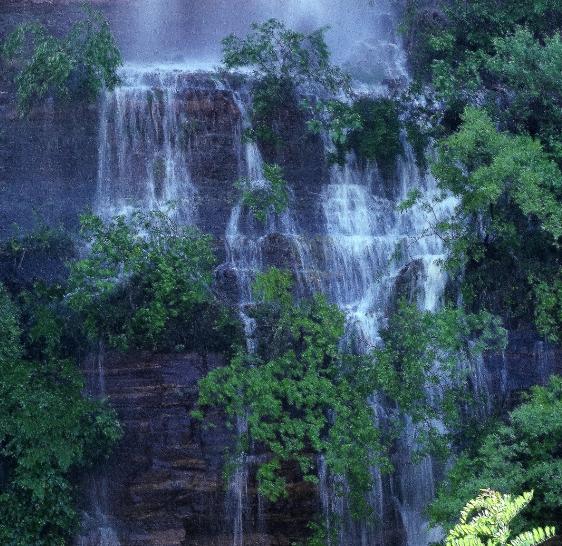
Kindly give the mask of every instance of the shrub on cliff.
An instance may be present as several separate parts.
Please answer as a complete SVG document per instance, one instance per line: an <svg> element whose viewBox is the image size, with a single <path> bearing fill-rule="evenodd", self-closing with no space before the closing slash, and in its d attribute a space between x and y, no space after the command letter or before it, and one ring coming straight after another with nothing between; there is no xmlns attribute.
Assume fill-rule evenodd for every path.
<svg viewBox="0 0 562 546"><path fill-rule="evenodd" d="M308 123L309 130L316 133L325 130L332 142L334 150L329 160L340 165L345 165L347 153L353 151L360 162L375 161L384 174L391 174L396 166L397 159L404 152L401 137L402 124L401 119L401 103L395 99L384 97L360 97L348 103L337 100L319 100L314 103L302 101L312 115ZM418 124L410 120L405 125L409 140L414 148L417 164L423 171L426 167L424 152L428 144L426 135L423 134Z"/></svg>
<svg viewBox="0 0 562 546"><path fill-rule="evenodd" d="M519 532L526 525L560 524L562 518L562 377L554 376L546 387L534 387L523 404L512 411L506 424L501 424L480 439L474 448L467 451L459 458L448 472L444 483L430 509L432 522L447 526L451 525L460 508L481 489L489 487L502 492L518 495L530 489L535 489L535 503L521 518L516 528Z"/></svg>
<svg viewBox="0 0 562 546"><path fill-rule="evenodd" d="M89 215L82 216L82 235L90 250L87 256L71 265L67 300L83 322L90 339L103 339L112 347L120 349L179 350L220 350L228 348L240 335L238 324L228 308L221 305L214 296L211 284L216 259L213 251L211 238L190 227L179 226L164 212L136 213L128 218L119 216L106 223L97 217Z"/></svg>
<svg viewBox="0 0 562 546"><path fill-rule="evenodd" d="M350 76L331 63L329 51L325 41L325 27L308 34L302 33L289 29L280 21L272 19L263 23L253 23L251 32L244 38L233 35L227 36L223 41L223 61L226 69L247 68L252 69L253 85L253 101L252 118L253 126L248 136L257 140L276 144L280 143L277 127L277 117L281 108L296 102L298 93L318 95L350 93ZM323 114L329 116L330 112L322 107ZM323 106L325 102L320 102L318 106Z"/></svg>
<svg viewBox="0 0 562 546"><path fill-rule="evenodd" d="M317 482L316 465L317 455L322 455L340 493L349 493L354 514L359 517L369 513L366 497L372 486L371 466L390 471L389 445L403 427L405 415L410 415L418 428L422 453L443 446L438 440L436 424L440 419L452 424L456 422L455 407L464 382L461 362L471 350L477 352L492 344L494 323L486 317L466 317L461 311L448 309L436 314L419 312L415 307L403 304L383 336L386 346L365 357L355 356L341 351L339 345L344 332L344 314L320 294L299 302L293 300L291 275L286 272L273 269L257 276L254 292L258 303L250 314L255 321L258 345L254 354L240 350L227 366L210 372L200 383L199 409L219 408L225 412L228 424L240 432L239 441L233 457L234 465L251 446L267 451L268 459L258 469L259 492L274 501L287 494L284 471L288 462L297 463L306 481ZM372 397L374 392L382 393L395 403L395 410L382 427L378 427ZM436 384L445 392L441 405L430 393Z"/></svg>
<svg viewBox="0 0 562 546"><path fill-rule="evenodd" d="M73 25L70 31L64 37L55 37L44 26L37 23L25 23L20 25L8 37L2 45L2 56L17 68L15 83L17 87L18 107L21 114L27 114L33 105L49 97L60 98L79 98L94 99L104 87L111 89L120 82L116 71L122 63L121 56L107 22L101 13L90 9L86 9L86 17Z"/></svg>
<svg viewBox="0 0 562 546"><path fill-rule="evenodd" d="M335 92L348 88L349 78L342 70L331 64L329 51L325 42L325 28L319 29L309 34L305 34L289 29L281 22L273 18L263 24L253 23L251 32L244 39L231 34L223 39L223 61L227 69L247 67L252 68L254 78L259 81L270 79L276 82L287 82L293 87Z"/></svg>
<svg viewBox="0 0 562 546"><path fill-rule="evenodd" d="M0 415L0 466L2 473L0 484L0 543L5 544L29 544L51 546L63 544L70 539L78 521L74 505L74 493L71 478L78 471L102 459L120 436L120 429L113 413L103 405L83 397L83 380L75 361L56 359L47 352L38 360L27 359L20 339L23 334L20 328L18 311L1 285L0 286Z"/></svg>

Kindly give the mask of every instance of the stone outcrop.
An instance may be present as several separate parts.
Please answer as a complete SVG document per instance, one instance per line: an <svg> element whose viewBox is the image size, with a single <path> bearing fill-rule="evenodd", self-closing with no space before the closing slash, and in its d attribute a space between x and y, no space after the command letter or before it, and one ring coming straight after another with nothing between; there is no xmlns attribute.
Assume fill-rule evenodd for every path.
<svg viewBox="0 0 562 546"><path fill-rule="evenodd" d="M111 545L132 546L231 546L236 506L223 479L224 451L233 442L232 433L224 427L224 416L217 415L212 428L205 427L190 415L196 404L198 380L210 370L224 363L221 356L192 354L158 355L144 353L126 356L112 355L94 355L84 364L89 390L105 397L116 410L123 427L124 436L108 462L93 471L83 484L82 506L86 513L83 530L77 540L80 546L106 544L99 540L103 532ZM288 469L291 481L289 498L272 505L257 498L254 473L255 463L248 466L248 485L244 488L247 504L241 515L244 521L245 544L252 546L271 544L288 546L307 534L306 523L318 508L314 488L303 482L294 470ZM250 514L259 514L259 518L249 519Z"/></svg>
<svg viewBox="0 0 562 546"><path fill-rule="evenodd" d="M501 353L490 353L485 356L485 365L489 392L491 393L495 407L510 411L521 399L521 393L533 385L543 385L547 383L549 377L554 374L562 375L562 348L540 339L535 331L531 328L522 328L508 333L508 348Z"/></svg>

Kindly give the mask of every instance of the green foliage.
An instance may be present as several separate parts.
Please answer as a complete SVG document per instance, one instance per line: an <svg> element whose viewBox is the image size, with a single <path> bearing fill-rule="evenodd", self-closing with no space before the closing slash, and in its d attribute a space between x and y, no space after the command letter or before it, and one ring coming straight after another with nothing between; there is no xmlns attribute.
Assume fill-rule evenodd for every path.
<svg viewBox="0 0 562 546"><path fill-rule="evenodd" d="M438 159L432 168L441 188L460 199L453 216L437 225L436 229L447 242L451 253L448 264L451 270L466 268L465 295L469 303L477 297L481 305L516 316L528 314L529 307L537 308L538 327L553 339L557 337L556 326L561 324L555 314L548 321L543 311L557 306L541 287L545 281L550 285L560 272L558 243L562 234L562 174L556 163L544 152L539 142L527 136L514 136L497 131L488 115L480 110L468 108L458 131L440 142L438 149ZM542 303L538 308L531 287L530 278L536 279L536 295ZM498 276L504 274L511 280L506 284L498 283ZM490 289L494 292L495 302L485 300ZM522 294L528 294L529 299L521 298Z"/></svg>
<svg viewBox="0 0 562 546"><path fill-rule="evenodd" d="M215 262L211 239L193 228L178 226L165 212L134 213L130 219L118 216L105 225L98 217L85 215L82 219L82 236L91 249L87 257L71 265L68 299L69 304L80 316L91 339L105 339L110 346L124 350L129 348L158 350L221 349L229 346L238 336L238 325L227 309L217 304L211 290L212 275Z"/></svg>
<svg viewBox="0 0 562 546"><path fill-rule="evenodd" d="M560 72L562 65L562 45L559 35L538 40L529 30L516 27L511 34L493 39L491 53L480 50L473 52L459 65L449 63L443 60L434 62L435 86L440 96L444 97L450 108L460 110L459 104L476 103L488 110L501 128L512 132L529 134L539 139L547 151L559 160L561 134L560 125L562 118L562 97L560 90L562 83Z"/></svg>
<svg viewBox="0 0 562 546"><path fill-rule="evenodd" d="M435 420L442 417L442 406L433 403L427 388L436 385L446 388L453 383L460 387L463 376L457 365L462 353L471 354L491 345L503 332L490 317L467 317L459 311L447 309L436 315L421 312L403 303L383 336L386 346L363 358L343 353L338 348L344 329L344 316L336 306L328 304L322 294L297 303L293 301L291 276L275 268L257 276L254 293L258 303L250 314L256 322L258 344L255 354L239 352L226 367L212 371L200 384L199 407L205 411L216 406L224 411L231 428L241 421L247 421L247 431L242 433L234 456L252 446L265 449L270 458L258 470L260 492L273 501L285 494L284 467L289 462L297 463L305 479L315 481L315 455L322 455L341 492L348 492L356 516L366 516L365 496L371 486L370 466L377 465L385 472L391 469L388 447L404 422L405 415L412 415L416 424L420 424L420 440L436 437ZM374 391L379 391L395 403L396 411L391 426L378 428L374 424L374 415L370 400ZM449 387L445 406L452 414L459 390ZM438 373L436 363L442 364Z"/></svg>
<svg viewBox="0 0 562 546"><path fill-rule="evenodd" d="M0 328L2 332L2 336L0 339L0 362L3 364L7 362L17 360L21 355L21 348L19 343L19 339L21 334L17 312L15 307L9 298L4 287L0 284Z"/></svg>
<svg viewBox="0 0 562 546"><path fill-rule="evenodd" d="M325 519L322 523L312 522L307 525L310 532L309 537L302 543L295 544L295 546L328 546L337 542L338 538L338 527L335 525L329 525Z"/></svg>
<svg viewBox="0 0 562 546"><path fill-rule="evenodd" d="M200 382L200 408L216 406L223 408L231 425L241 416L247 419L247 434L242 435L238 449L243 450L252 443L263 445L270 454L269 460L260 467L258 474L260 492L273 501L285 495L285 481L282 471L283 463L297 462L306 480L316 482L315 453L323 453L330 469L338 476L347 478L354 495L355 509L365 508L362 497L371 482L369 467L374 464L389 466L382 452L380 432L372 426L373 414L368 402L371 392L366 384L360 381L350 360L343 357L338 350L338 342L343 334L344 316L336 306L328 304L321 295L295 305L291 295L292 282L288 273L273 269L257 277L255 292L260 302L253 315L257 322L259 344L256 354L238 353L226 367L213 371Z"/></svg>
<svg viewBox="0 0 562 546"><path fill-rule="evenodd" d="M35 23L26 23L19 26L7 38L2 47L2 56L17 67L18 71L15 81L17 87L19 111L23 114L28 114L33 105L48 97L64 98L73 97L84 97L89 100L95 98L104 86L111 89L120 82L116 71L122 63L121 57L107 22L101 13L87 8L85 19L74 24L68 34L61 39L52 35L42 25Z"/></svg>
<svg viewBox="0 0 562 546"><path fill-rule="evenodd" d="M499 205L503 198L519 208L522 214L539 222L542 230L556 242L562 235L562 209L559 202L562 197L562 174L555 163L545 154L539 142L524 136L513 136L497 131L489 116L481 110L468 107L463 116L463 123L459 131L441 142L439 148L439 158L433 169L442 187L462 199L458 211L465 215L488 212L490 207ZM500 225L499 230L510 229Z"/></svg>
<svg viewBox="0 0 562 546"><path fill-rule="evenodd" d="M252 129L247 132L247 136L260 142L278 145L282 144L277 126L277 119L281 111L289 105L298 103L296 99L298 92L332 94L340 92L350 93L350 77L339 68L331 64L329 51L324 36L326 29L322 28L308 34L297 32L288 28L278 20L271 19L263 23L254 23L251 31L244 39L231 34L223 40L223 63L227 69L248 68L252 69L253 89ZM330 108L321 110L324 117L330 114Z"/></svg>
<svg viewBox="0 0 562 546"><path fill-rule="evenodd" d="M252 287L253 294L256 299L264 304L274 305L283 308L289 307L293 301L292 292L293 280L290 274L286 271L275 268L271 268L265 273L258 273Z"/></svg>
<svg viewBox="0 0 562 546"><path fill-rule="evenodd" d="M485 59L481 72L481 79L492 82L487 102L488 108L503 127L513 132L529 134L539 139L547 151L553 155L558 161L562 161L561 151L562 131L562 42L559 34L538 41L529 30L519 28L511 35L500 37L494 40L494 55Z"/></svg>
<svg viewBox="0 0 562 546"><path fill-rule="evenodd" d="M243 205L249 208L252 212L256 219L262 222L266 221L268 213L272 210L278 215L287 209L289 201L289 195L286 182L283 176L283 171L278 165L265 163L263 167L263 180L251 180L247 178L242 178L237 181L236 185L242 192L242 199Z"/></svg>
<svg viewBox="0 0 562 546"><path fill-rule="evenodd" d="M383 170L387 171L395 167L397 158L403 151L400 135L401 128L398 108L396 102L387 98L381 98L375 99L363 98L353 103L353 110L359 117L361 121L361 128L352 130L348 139L350 148L355 152L358 158L363 161L370 160L376 161Z"/></svg>
<svg viewBox="0 0 562 546"><path fill-rule="evenodd" d="M66 543L77 525L77 515L73 507L74 502L71 476L78 470L99 461L119 438L121 433L114 414L102 405L84 398L82 392L84 387L79 369L72 361L47 358L41 361L34 361L24 358L20 340L21 333L16 308L9 299L5 290L0 286L0 324L3 334L0 341L0 464L3 470L4 479L0 493L0 539L3 544L26 545L57 545Z"/></svg>
<svg viewBox="0 0 562 546"><path fill-rule="evenodd" d="M440 13L439 17L426 18L420 25L419 14L423 12L427 3L422 0L409 0L404 26L407 33L415 36L416 44L413 53L418 78L428 78L431 74L432 63L439 61L455 68L470 65L470 60L476 58L481 54L492 54L494 50L494 40L498 37L509 35L518 27L528 28L535 37L551 35L559 30L562 20L559 0L518 0L498 3L492 0L477 0L469 2L462 0L441 0L432 6L432 14ZM459 70L460 75L470 74L470 70Z"/></svg>
<svg viewBox="0 0 562 546"><path fill-rule="evenodd" d="M256 80L270 79L279 82L289 81L296 87L305 85L336 92L349 86L349 77L338 68L331 65L329 52L324 36L326 29L322 28L307 35L287 28L281 21L271 19L263 23L252 23L252 31L244 39L231 34L223 40L223 61L226 69L232 69L250 67L253 71L253 75Z"/></svg>
<svg viewBox="0 0 562 546"><path fill-rule="evenodd" d="M164 213L134 214L129 220L119 216L107 224L93 216L82 217L82 232L88 251L85 258L69 263L71 274L67 285L37 281L29 265L42 257L61 259L73 258L72 241L53 230L44 230L7 241L0 248L0 255L13 297L14 304L0 287L0 416L0 543L19 545L59 545L68 543L79 520L75 508L74 483L84 469L102 460L121 434L114 413L101 404L85 397L82 376L77 365L92 341L105 340L111 347L126 348L224 350L241 338L240 326L228 309L220 304L210 288L215 260L210 239L193 230L178 226Z"/></svg>
<svg viewBox="0 0 562 546"><path fill-rule="evenodd" d="M562 378L554 376L547 387L534 387L527 401L512 411L507 424L498 426L495 430L481 438L476 448L466 452L455 462L430 509L431 518L436 523L450 525L463 504L476 495L481 488L490 487L502 492L517 495L531 489L536 490L535 501L516 527L519 532L525 526L551 525L562 521L562 424Z"/></svg>
<svg viewBox="0 0 562 546"><path fill-rule="evenodd" d="M524 532L513 538L510 526L513 519L528 506L533 497L533 492L525 492L520 496L514 498L491 490L482 490L477 498L470 500L461 513L459 522L449 533L446 540L446 546L533 546L541 544L554 536L556 530L552 527L538 527L530 531Z"/></svg>
<svg viewBox="0 0 562 546"><path fill-rule="evenodd" d="M289 80L281 80L274 77L265 77L261 79L254 81L252 91L252 127L246 130L244 135L247 140L263 143L273 144L277 147L282 146L282 140L280 136L278 127L280 114L288 107L296 102L296 95L293 83Z"/></svg>
<svg viewBox="0 0 562 546"><path fill-rule="evenodd" d="M524 1L498 3L491 0L480 0L468 3L463 0L444 0L437 3L442 16L415 30L419 42L413 54L419 77L423 80L431 76L432 88L423 92L427 97L433 89L442 103L443 113L441 123L445 129L455 129L466 104L476 105L487 110L502 130L527 134L539 138L546 150L555 157L559 156L560 127L562 119L561 78L562 48L558 31L562 12L558 0L523 2ZM420 0L409 0L410 12L423 11ZM414 16L406 18L406 26L417 24ZM421 50L423 59L415 55Z"/></svg>

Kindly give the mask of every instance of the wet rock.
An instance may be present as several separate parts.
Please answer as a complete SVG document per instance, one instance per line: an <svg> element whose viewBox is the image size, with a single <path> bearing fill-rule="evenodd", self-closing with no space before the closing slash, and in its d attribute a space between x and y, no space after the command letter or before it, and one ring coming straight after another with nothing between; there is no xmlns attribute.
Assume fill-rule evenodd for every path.
<svg viewBox="0 0 562 546"><path fill-rule="evenodd" d="M232 433L224 427L224 416L217 415L212 429L207 428L191 416L197 399L197 382L209 371L225 362L219 355L176 354L172 355L142 354L124 356L108 355L100 362L99 355L93 356L84 364L90 390L105 396L117 412L123 426L124 436L108 463L98 468L83 483L82 506L86 513L83 519L83 529L76 542L79 546L108 546L100 537L115 537L121 546L168 546L185 545L214 546L232 544L232 521L235 515L229 505L223 477L224 450L233 443ZM258 500L255 479L255 463L250 466L247 486L243 487L247 502L244 545L270 544L289 545L307 534L306 525L317 509L314 486L304 483L296 470L289 474L291 485L288 499L272 505ZM254 519L256 513L261 513L261 522ZM262 504L261 511L257 509L258 501Z"/></svg>
<svg viewBox="0 0 562 546"><path fill-rule="evenodd" d="M399 272L394 285L394 292L390 304L390 309L396 309L399 301L404 298L408 303L415 303L420 296L420 287L423 286L423 278L425 273L424 268L424 264L422 259L417 259L404 266Z"/></svg>
<svg viewBox="0 0 562 546"><path fill-rule="evenodd" d="M491 352L485 355L484 362L488 387L494 406L500 410L506 411L510 409L521 400L520 394L533 385L539 384L543 385L547 383L550 376L554 374L562 375L562 348L540 339L535 330L529 327L508 332L508 346L504 352Z"/></svg>

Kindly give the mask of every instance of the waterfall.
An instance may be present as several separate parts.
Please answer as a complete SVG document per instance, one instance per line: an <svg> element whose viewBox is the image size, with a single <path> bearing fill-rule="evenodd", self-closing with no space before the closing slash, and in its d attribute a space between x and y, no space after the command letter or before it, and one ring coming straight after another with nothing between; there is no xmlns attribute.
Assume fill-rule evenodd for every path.
<svg viewBox="0 0 562 546"><path fill-rule="evenodd" d="M398 240L395 227L396 217L392 203L371 193L375 170L371 168L364 171L349 163L344 167L332 166L329 184L325 187L321 199L325 216L327 237L325 247L326 269L333 274L327 278L323 288L346 313L348 320L348 334L358 334L365 350L376 343L378 337L378 329L385 311L385 299L391 292L393 278L388 264Z"/></svg>
<svg viewBox="0 0 562 546"><path fill-rule="evenodd" d="M376 165L360 166L352 157L344 167L333 165L318 197L324 225L319 226L320 255L315 255L300 225L291 198L288 210L280 214L269 212L264 223L257 220L239 197L231 208L224 237L226 259L223 265L235 274L240 314L245 326L248 350L255 351L254 323L247 310L254 303L251 287L255 274L270 266L265 250L272 237L281 238L290 250L290 261L301 295L318 286L345 311L347 322L345 344L363 353L380 343L380 329L385 325L397 278L408 264L419 263L418 303L422 308L434 310L440 305L445 278L437 262L444 257L441 241L436 237L423 237L429 221L428 213L419 206L404 214L396 212L396 206L412 188L422 188L429 199L437 190L435 180L418 172L410 145L404 140L404 154L397 162L395 179L385 180ZM204 211L197 203L201 190L192 179L189 139L190 120L181 100L192 84L187 70L179 68L129 67L123 73L124 84L105 96L101 108L97 211L104 217L137 209L164 209L173 201L179 221L193 225ZM383 477L377 468L372 469L374 486L370 497L378 522L373 525L358 525L347 517L346 501L331 494L331 478L321 464L321 498L324 509L340 516L345 522L341 529L340 544L384 545L383 527L398 517L407 537L407 546L427 546L428 539L422 513L433 492L433 467L429 457L416 465L407 464L407 455L415 448L413 426L408 426L400 444L402 462L394 478ZM225 82L208 75L206 85L229 92L240 113L241 123L236 137L240 176L245 176L254 187L264 184L264 162L257 144L243 138L244 130L250 126L249 95L246 89L233 89ZM240 454L241 463L230 480L225 505L234 546L243 546L248 516L248 482L250 465L256 462L250 454ZM385 408L373 398L374 419L385 420ZM239 423L238 433L243 434L243 423Z"/></svg>
<svg viewBox="0 0 562 546"><path fill-rule="evenodd" d="M150 210L163 209L172 205L178 216L184 223L193 223L195 219L194 201L196 192L190 176L187 140L190 128L188 116L181 108L181 102L176 99L185 80L185 71L175 70L149 70L129 67L122 72L123 84L110 92L106 92L102 101L99 142L98 187L96 210L103 216L128 213L137 209Z"/></svg>
<svg viewBox="0 0 562 546"><path fill-rule="evenodd" d="M226 502L226 516L231 516L232 520L232 546L244 546L244 528L245 514L247 509L248 491L248 477L249 467L246 453L242 453L238 455L235 468L228 487ZM246 418L238 417L236 431L239 436L246 433L248 427Z"/></svg>
<svg viewBox="0 0 562 546"><path fill-rule="evenodd" d="M418 262L421 269L420 280L416 288L420 308L435 311L440 305L447 277L438 265L445 255L442 243L437 236L424 236L430 220L427 213L420 205L403 214L396 212L396 205L414 188L422 188L426 197L431 198L437 191L435 180L430 175L422 176L416 167L412 151L408 143L404 141L404 156L398 160L395 195L389 199L385 181L375 166L360 167L352 157L344 167L332 166L329 180L321 195L326 227L324 250L327 275L322 289L347 313L346 344L361 352L367 351L380 343L379 330L385 326L397 278L405 266ZM374 488L370 495L373 508L378 520L374 526L356 525L345 515L346 507L334 500L326 501L330 494L324 477L320 480L322 503L325 509L330 505L345 523L340 544L359 544L367 546L384 543L381 526L385 526L385 505L394 503L405 532L407 546L425 546L436 537L429 536L427 523L423 520L423 510L434 495L433 465L430 457L425 457L418 465L408 461L415 448L415 426L407 419L405 431L401 439L394 492L389 494L390 487L383 488L383 478L378 469L372 469ZM384 422L386 409L374 398L372 404L375 420ZM443 214L453 203L444 203L438 214Z"/></svg>
<svg viewBox="0 0 562 546"><path fill-rule="evenodd" d="M295 275L299 294L307 294L318 286L345 311L347 322L344 344L356 351L365 352L380 343L380 330L385 326L397 280L406 267L416 263L419 270L414 288L421 308L435 311L441 303L446 279L438 264L445 254L442 243L436 236L425 237L430 220L427 211L418 206L403 214L396 212L396 206L414 188L420 188L429 200L437 191L435 179L417 170L411 146L403 138L404 154L397 160L395 176L387 180L374 163L362 167L352 156L344 167L332 165L316 200L322 219L314 252L302 226L309 219L297 217L294 188L290 188L290 208L279 215L270 210L265 221L260 223L244 205L241 196L232 204L224 233L225 261L222 266L235 275L240 313L245 326L248 352L255 351L255 326L247 310L254 302L251 287L255 274L272 264L265 249L281 240L287 245L287 260ZM166 209L171 201L178 219L183 223L196 224L205 211L203 190L193 178L190 139L191 120L182 102L193 83L193 75L180 67L127 67L123 72L123 85L106 94L101 105L97 211L104 217L137 209ZM369 496L377 519L373 525L358 524L349 518L345 499L332 495L333 485L324 461L319 461L321 503L327 518L334 513L344 522L340 530L340 544L368 546L396 544L386 538L385 526L402 526L407 546L427 546L431 538L422 514L434 491L433 464L429 456L418 464L408 463L409 456L414 449L415 427L407 421L405 432L399 443L399 463L394 477L382 476L377 468L372 469L374 487ZM244 130L250 126L250 98L247 89L234 87L207 74L198 84L230 93L241 119L236 138L239 177L245 176L254 187L264 184L264 162L257 144L243 138ZM225 504L227 525L232 532L232 546L243 546L247 527L255 517L249 514L248 482L250 467L258 461L244 452L228 486ZM386 408L373 396L372 404L374 423L386 420ZM264 527L262 499L257 500L260 533ZM435 214L443 214L454 204L446 201ZM246 426L240 421L236 432L243 434Z"/></svg>
<svg viewBox="0 0 562 546"><path fill-rule="evenodd" d="M89 504L90 502L89 512L84 516L83 529L76 541L76 546L122 546L110 518L111 508L109 501L109 485L107 476L94 471L88 477ZM103 399L107 396L105 380L105 370L104 366L105 354L104 344L100 342L97 352L89 357L90 364L88 372L87 390L90 396L99 399Z"/></svg>

